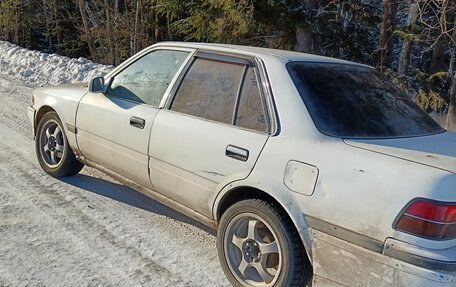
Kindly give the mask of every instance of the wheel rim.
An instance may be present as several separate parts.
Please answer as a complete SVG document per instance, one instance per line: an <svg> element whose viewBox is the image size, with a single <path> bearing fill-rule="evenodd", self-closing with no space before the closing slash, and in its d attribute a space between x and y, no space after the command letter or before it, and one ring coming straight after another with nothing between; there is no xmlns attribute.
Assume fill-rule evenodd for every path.
<svg viewBox="0 0 456 287"><path fill-rule="evenodd" d="M267 222L256 214L248 213L242 213L233 218L228 225L225 234L224 247L225 257L231 272L240 283L245 286L272 286L277 280L280 274L282 267L282 255L280 245L276 238L278 238L273 230Z"/></svg>
<svg viewBox="0 0 456 287"><path fill-rule="evenodd" d="M65 142L63 132L60 124L53 120L49 120L44 124L39 136L39 148L41 157L44 163L49 167L54 168L60 164L64 155L65 149Z"/></svg>

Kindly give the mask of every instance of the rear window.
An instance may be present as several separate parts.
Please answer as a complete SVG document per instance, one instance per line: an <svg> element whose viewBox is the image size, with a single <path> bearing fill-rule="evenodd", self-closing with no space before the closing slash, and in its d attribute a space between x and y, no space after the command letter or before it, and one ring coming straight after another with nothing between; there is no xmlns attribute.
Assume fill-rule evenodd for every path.
<svg viewBox="0 0 456 287"><path fill-rule="evenodd" d="M340 64L297 62L287 63L288 70L316 126L322 133L331 136L350 138L386 138L418 136L439 133L445 131L432 118L423 111L404 93L381 76L378 72L371 68Z"/></svg>

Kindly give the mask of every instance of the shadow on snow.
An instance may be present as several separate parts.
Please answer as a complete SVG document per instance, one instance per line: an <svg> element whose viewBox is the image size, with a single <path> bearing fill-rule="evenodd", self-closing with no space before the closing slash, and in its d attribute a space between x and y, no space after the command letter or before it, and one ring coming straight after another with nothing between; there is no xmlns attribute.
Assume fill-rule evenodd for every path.
<svg viewBox="0 0 456 287"><path fill-rule="evenodd" d="M82 174L80 174L73 176L59 179L66 183L93 193L103 196L128 205L174 219L194 226L202 230L211 235L215 235L215 231L204 225L170 208L136 191L126 186L108 181L103 179L97 178Z"/></svg>

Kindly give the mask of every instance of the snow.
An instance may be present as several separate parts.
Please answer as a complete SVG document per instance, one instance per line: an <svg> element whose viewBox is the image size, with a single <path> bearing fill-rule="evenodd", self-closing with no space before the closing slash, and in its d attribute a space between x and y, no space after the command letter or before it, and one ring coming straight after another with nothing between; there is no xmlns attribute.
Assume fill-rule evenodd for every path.
<svg viewBox="0 0 456 287"><path fill-rule="evenodd" d="M74 59L30 51L5 42L0 42L0 272L0 286L201 286L229 286L219 264L216 249L216 242L213 232L190 219L120 184L102 173L87 167L77 176L61 179L55 179L45 174L37 163L30 124L26 114L33 88L42 85L86 81L93 76L106 73L112 68L92 63L85 59Z"/></svg>
<svg viewBox="0 0 456 287"><path fill-rule="evenodd" d="M92 78L96 76L104 75L111 71L113 67L97 64L84 58L74 59L54 54L48 54L29 50L4 41L0 41L0 74L19 81L27 86L32 87L53 85L66 83L83 82L87 82Z"/></svg>

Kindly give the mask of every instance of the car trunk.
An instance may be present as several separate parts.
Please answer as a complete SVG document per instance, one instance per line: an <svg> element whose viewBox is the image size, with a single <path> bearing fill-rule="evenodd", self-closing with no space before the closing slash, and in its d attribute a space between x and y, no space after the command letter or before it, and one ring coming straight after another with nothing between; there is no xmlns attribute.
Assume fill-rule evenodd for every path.
<svg viewBox="0 0 456 287"><path fill-rule="evenodd" d="M456 133L446 132L434 135L408 138L388 139L363 140L345 139L344 142L351 146L368 150L394 157L430 166L456 174Z"/></svg>

